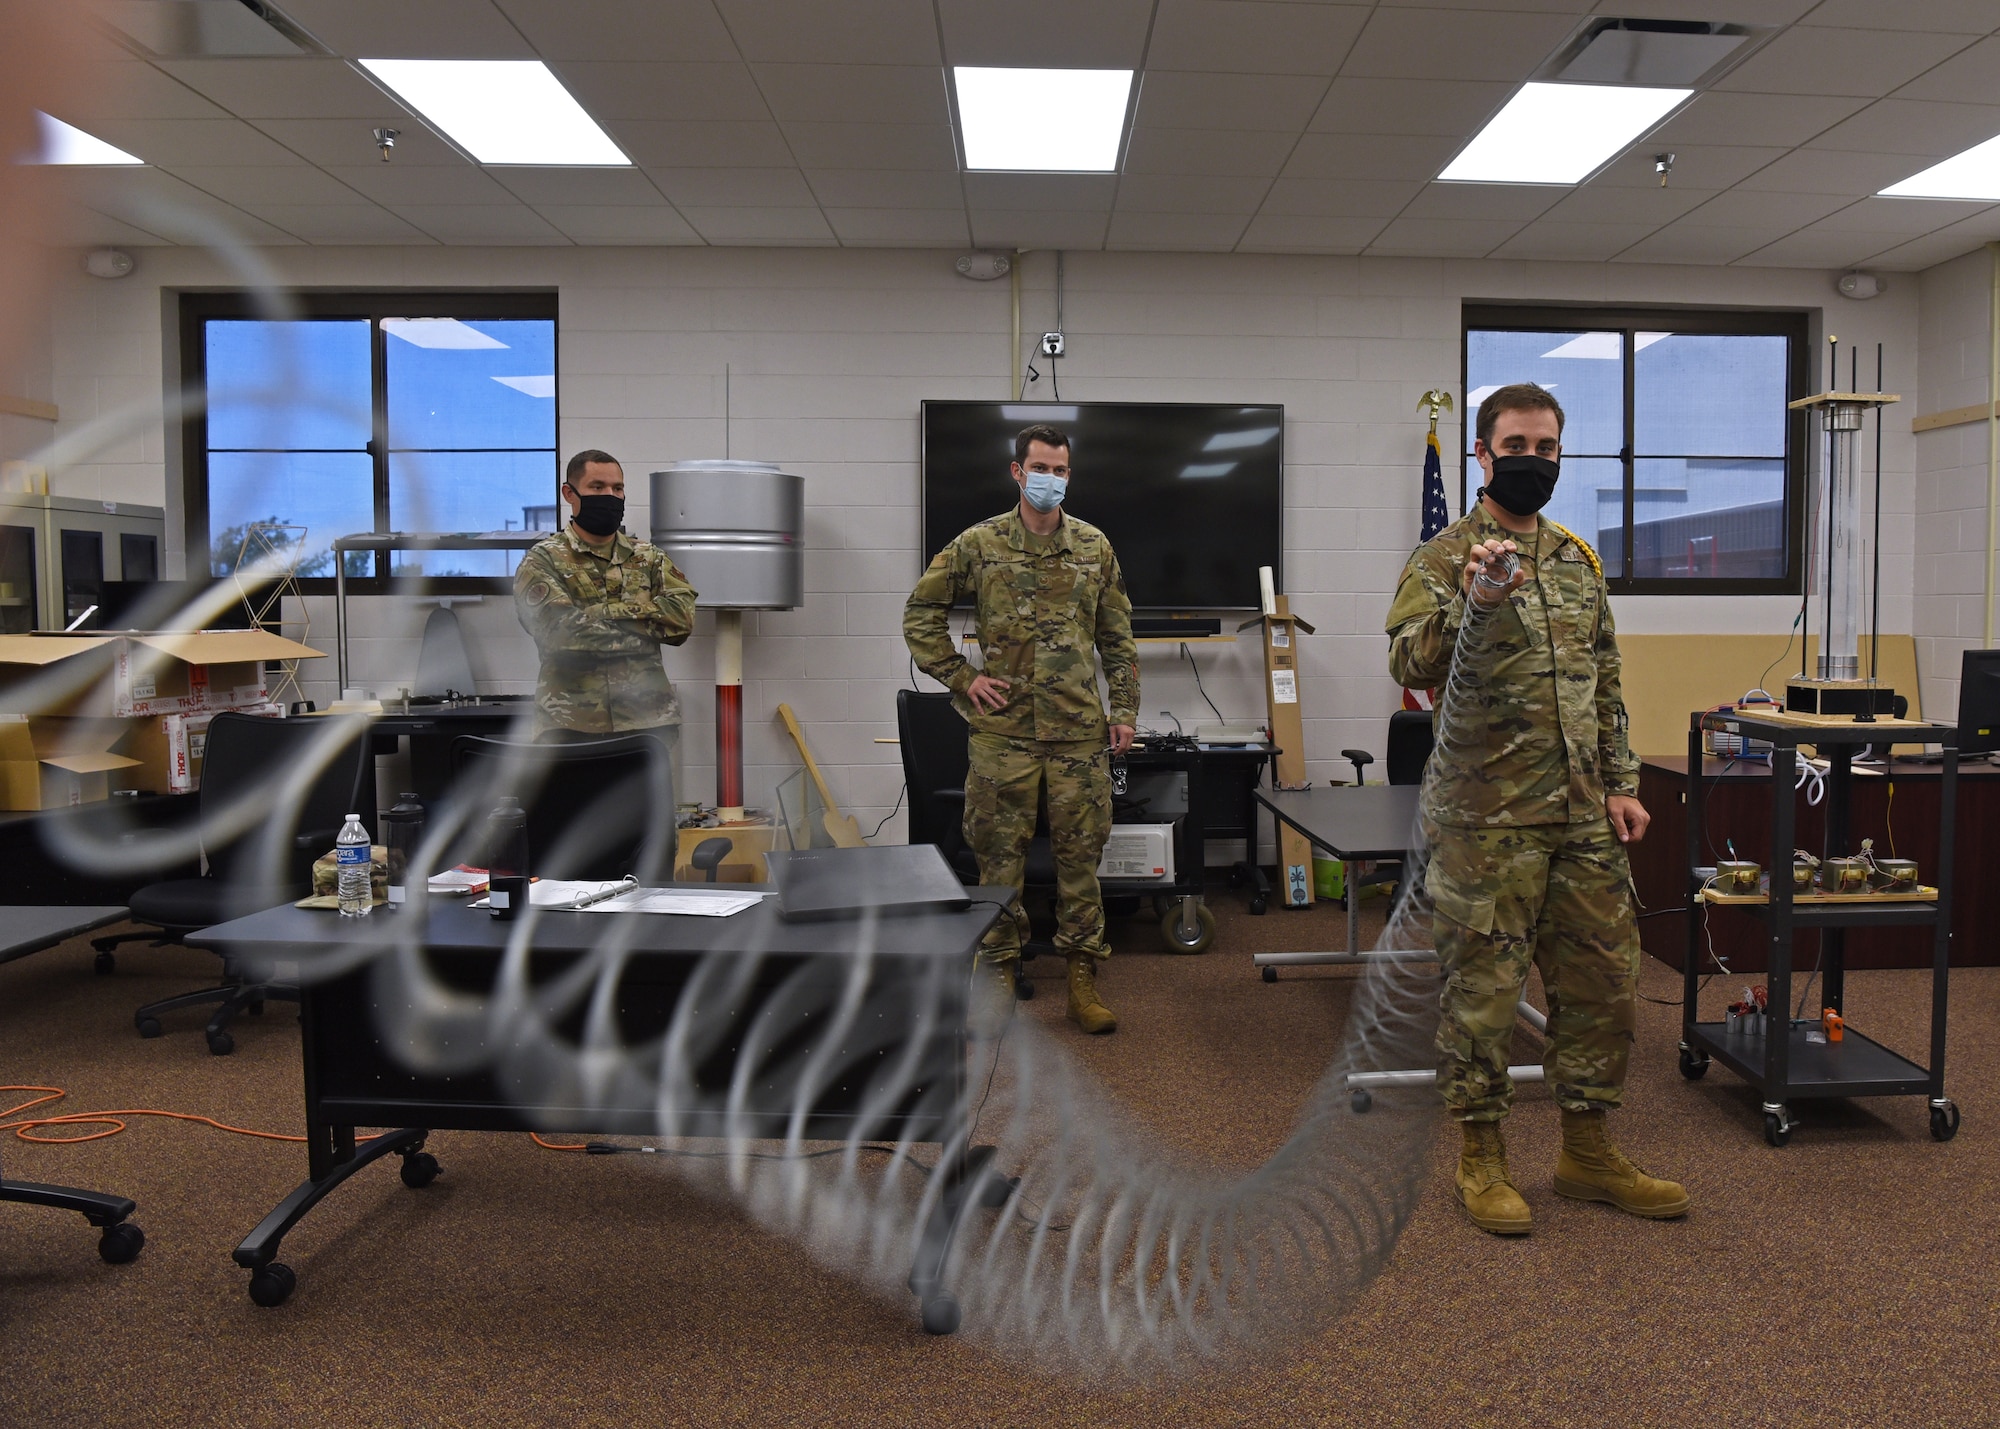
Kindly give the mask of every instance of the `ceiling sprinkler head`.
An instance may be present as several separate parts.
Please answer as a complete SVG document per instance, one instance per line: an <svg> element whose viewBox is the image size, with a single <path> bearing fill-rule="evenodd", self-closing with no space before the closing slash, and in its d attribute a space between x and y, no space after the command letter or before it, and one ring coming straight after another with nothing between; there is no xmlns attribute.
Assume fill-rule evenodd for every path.
<svg viewBox="0 0 2000 1429"><path fill-rule="evenodd" d="M388 127L378 127L373 130L374 140L381 151L383 163L390 160L390 153L400 135L400 130Z"/></svg>
<svg viewBox="0 0 2000 1429"><path fill-rule="evenodd" d="M1654 155L1654 166L1662 188L1666 187L1668 183L1668 178L1676 160L1677 155L1673 152L1664 152Z"/></svg>

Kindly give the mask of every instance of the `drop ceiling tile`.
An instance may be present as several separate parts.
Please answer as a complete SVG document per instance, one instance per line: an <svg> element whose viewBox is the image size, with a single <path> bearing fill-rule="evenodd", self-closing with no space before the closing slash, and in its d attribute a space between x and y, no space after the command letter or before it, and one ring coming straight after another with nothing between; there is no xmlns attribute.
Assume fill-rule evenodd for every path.
<svg viewBox="0 0 2000 1429"><path fill-rule="evenodd" d="M1160 213L1134 212L1121 209L1113 214L1105 245L1109 249L1134 251L1227 252L1233 249L1250 221L1250 214Z"/></svg>
<svg viewBox="0 0 2000 1429"><path fill-rule="evenodd" d="M1590 179L1589 188L1660 188L1659 177L1655 165L1655 154L1664 151L1674 153L1675 158L1667 187L1707 191L1723 190L1745 181L1788 153L1785 148L1724 145L1672 145L1650 140L1637 145Z"/></svg>
<svg viewBox="0 0 2000 1429"><path fill-rule="evenodd" d="M1593 222L1564 222L1545 220L1530 224L1493 251L1494 258L1594 262L1606 261L1655 231L1656 225L1643 223Z"/></svg>
<svg viewBox="0 0 2000 1429"><path fill-rule="evenodd" d="M1790 147L1801 144L1860 110L1869 101L1860 97L1709 92L1701 93L1648 136L1648 141L1667 147L1702 145Z"/></svg>
<svg viewBox="0 0 2000 1429"><path fill-rule="evenodd" d="M956 66L1138 68L1145 51L1148 26L1152 23L1153 0L1092 0L1084 5L1071 0L1009 0L1004 5L985 0L938 0L937 13L944 39L946 63Z"/></svg>
<svg viewBox="0 0 2000 1429"><path fill-rule="evenodd" d="M1435 177L1463 144L1461 138L1441 136L1376 135L1358 139L1340 134L1304 134L1283 170L1285 178L1396 179L1427 181Z"/></svg>
<svg viewBox="0 0 2000 1429"><path fill-rule="evenodd" d="M659 169L647 172L662 193L675 205L705 208L751 207L756 208L814 207L819 200L798 169L774 168Z"/></svg>
<svg viewBox="0 0 2000 1429"><path fill-rule="evenodd" d="M1778 227L1710 227L1684 221L1666 227L1639 241L1616 256L1613 261L1676 263L1707 265L1726 264L1783 236L1785 229Z"/></svg>
<svg viewBox="0 0 2000 1429"><path fill-rule="evenodd" d="M1475 220L1399 218L1391 222L1369 243L1367 251L1372 254L1447 257L1482 257L1503 244L1524 225L1518 223L1496 224Z"/></svg>
<svg viewBox="0 0 2000 1429"><path fill-rule="evenodd" d="M891 124L948 124L951 120L942 69L934 64L925 66L823 64L759 64L751 67L772 115L782 122L853 122Z"/></svg>
<svg viewBox="0 0 2000 1429"><path fill-rule="evenodd" d="M73 122L85 127L98 118L157 119L227 119L229 114L203 96L149 63L131 58L93 60L77 68L61 100Z"/></svg>
<svg viewBox="0 0 2000 1429"><path fill-rule="evenodd" d="M471 161L423 124L391 109L368 120L257 120L254 126L294 155L324 167L344 166L419 169L471 167ZM372 130L379 126L398 128L400 132L391 160L384 164Z"/></svg>
<svg viewBox="0 0 2000 1429"><path fill-rule="evenodd" d="M1869 256L1866 266L1883 268L1893 271L1919 271L1976 250L1985 243L2000 238L2000 213L1990 212L1976 218L1962 221L1915 240L1889 247Z"/></svg>
<svg viewBox="0 0 2000 1429"><path fill-rule="evenodd" d="M964 187L956 169L935 171L848 169L812 169L804 174L813 198L822 205L831 208L927 210L964 207Z"/></svg>
<svg viewBox="0 0 2000 1429"><path fill-rule="evenodd" d="M1500 109L1518 86L1510 82L1354 78L1344 75L1336 79L1309 127L1314 132L1369 135L1394 134L1449 136L1462 141L1483 127L1484 122Z"/></svg>
<svg viewBox="0 0 2000 1429"><path fill-rule="evenodd" d="M659 204L652 206L567 204L537 206L537 212L574 243L589 245L632 244L694 246L703 242L693 228L672 208Z"/></svg>
<svg viewBox="0 0 2000 1429"><path fill-rule="evenodd" d="M1740 190L1771 193L1842 193L1857 197L1872 193L1924 169L1934 161L1926 157L1897 154L1870 154L1803 148L1782 156L1738 184Z"/></svg>
<svg viewBox="0 0 2000 1429"><path fill-rule="evenodd" d="M1425 186L1418 180L1338 180L1281 178L1274 181L1260 209L1260 215L1345 218L1372 217L1384 221L1397 215Z"/></svg>
<svg viewBox="0 0 2000 1429"><path fill-rule="evenodd" d="M1125 175L1117 186L1116 211L1156 214L1178 213L1195 214L1232 214L1246 218L1257 211L1273 181L1260 177Z"/></svg>
<svg viewBox="0 0 2000 1429"><path fill-rule="evenodd" d="M364 196L335 178L310 165L295 162L287 166L239 166L227 167L179 166L170 170L180 179L224 201L258 211L269 204L351 206L367 203Z"/></svg>
<svg viewBox="0 0 2000 1429"><path fill-rule="evenodd" d="M128 248L170 246L169 240L118 219L77 204L61 203L42 210L36 216L34 233L38 240L47 244L66 247L90 247L112 245Z"/></svg>
<svg viewBox="0 0 2000 1429"><path fill-rule="evenodd" d="M1718 91L1882 97L1925 72L1968 45L1967 36L1879 29L1867 30L1797 27L1779 34L1715 84Z"/></svg>
<svg viewBox="0 0 2000 1429"><path fill-rule="evenodd" d="M1641 4L1626 0L1604 0L1594 8L1601 13L1647 18L1712 22L1715 18L1715 0L1642 0ZM1734 22L1752 26L1779 27L1793 23L1812 10L1822 0L1730 0L1727 17Z"/></svg>
<svg viewBox="0 0 2000 1429"><path fill-rule="evenodd" d="M1846 268L1856 266L1882 245L1869 235L1862 234L1807 231L1791 235L1736 259L1737 265L1756 267Z"/></svg>
<svg viewBox="0 0 2000 1429"><path fill-rule="evenodd" d="M630 0L495 0L500 10L527 36L541 56L550 61L601 60L697 62L738 60L735 44L710 0L647 0L639 5Z"/></svg>
<svg viewBox="0 0 2000 1429"><path fill-rule="evenodd" d="M517 203L505 205L402 205L394 212L443 243L458 246L540 244L562 245L566 240L554 227L528 207Z"/></svg>
<svg viewBox="0 0 2000 1429"><path fill-rule="evenodd" d="M973 209L969 214L974 245L985 248L1051 249L1083 250L1102 248L1110 216L1108 212L1099 213Z"/></svg>
<svg viewBox="0 0 2000 1429"><path fill-rule="evenodd" d="M828 208L824 214L842 245L853 247L964 247L970 245L970 223L964 208L926 209Z"/></svg>
<svg viewBox="0 0 2000 1429"><path fill-rule="evenodd" d="M519 200L535 207L573 205L596 206L660 206L664 197L643 171L636 169L596 169L508 166L487 169L492 178Z"/></svg>
<svg viewBox="0 0 2000 1429"><path fill-rule="evenodd" d="M239 58L161 61L160 68L240 118L322 118L368 119L386 110L402 111L399 103L342 60L317 58L276 59Z"/></svg>
<svg viewBox="0 0 2000 1429"><path fill-rule="evenodd" d="M1336 73L1371 11L1367 5L1271 3L1266 0L1161 0L1145 57L1149 76L1165 71L1232 71L1264 75L1294 74L1329 75Z"/></svg>
<svg viewBox="0 0 2000 1429"><path fill-rule="evenodd" d="M243 165L287 165L298 158L251 124L240 120L148 120L108 119L98 122L92 133L151 164L164 166L197 165L212 167Z"/></svg>
<svg viewBox="0 0 2000 1429"><path fill-rule="evenodd" d="M1933 159L1947 157L2000 134L2000 105L1906 100L1893 97L1879 101L1813 139L1811 148L1922 156Z"/></svg>
<svg viewBox="0 0 2000 1429"><path fill-rule="evenodd" d="M1488 222L1511 231L1522 223L1541 216L1573 191L1569 186L1432 183L1419 192L1402 216Z"/></svg>
<svg viewBox="0 0 2000 1429"><path fill-rule="evenodd" d="M359 58L533 59L536 53L509 20L488 0L284 0L283 12L338 54Z"/></svg>
<svg viewBox="0 0 2000 1429"><path fill-rule="evenodd" d="M937 19L928 0L843 0L838 4L800 4L787 0L717 0L717 7L743 59L754 62L940 65Z"/></svg>
<svg viewBox="0 0 2000 1429"><path fill-rule="evenodd" d="M1027 174L974 172L963 176L965 203L969 208L981 210L1016 209L1025 212L1039 210L1100 212L1112 207L1119 183L1117 176L1089 174Z"/></svg>
<svg viewBox="0 0 2000 1429"><path fill-rule="evenodd" d="M1293 135L1280 132L1241 131L1223 132L1201 130L1149 128L1136 126L1129 142L1124 171L1128 173L1246 175L1274 176L1282 169L1296 142Z"/></svg>
<svg viewBox="0 0 2000 1429"><path fill-rule="evenodd" d="M1602 225L1640 225L1650 230L1678 219L1716 195L1717 190L1650 186L1601 186L1595 183L1576 189L1542 215L1547 223Z"/></svg>
<svg viewBox="0 0 2000 1429"><path fill-rule="evenodd" d="M1972 44L1896 91L1896 98L1932 100L1948 102L1987 102L2000 92L2000 38L1989 38Z"/></svg>
<svg viewBox="0 0 2000 1429"><path fill-rule="evenodd" d="M281 204L255 205L253 211L260 217L312 245L387 244L427 245L436 240L378 206L365 203L315 205Z"/></svg>
<svg viewBox="0 0 2000 1429"><path fill-rule="evenodd" d="M801 245L832 245L837 241L822 212L815 207L756 208L752 207L711 208L689 207L682 210L683 215L707 243L735 245L769 244L782 246Z"/></svg>
<svg viewBox="0 0 2000 1429"><path fill-rule="evenodd" d="M623 120L608 122L605 127L629 158L643 167L790 167L797 162L776 123L735 121L655 121Z"/></svg>
<svg viewBox="0 0 2000 1429"><path fill-rule="evenodd" d="M2000 7L1988 0L1898 0L1890 10L1878 0L1823 0L1799 21L1804 25L1872 29L1882 28L1885 18L1892 17L1896 28L1964 34L1987 35L2000 25Z"/></svg>
<svg viewBox="0 0 2000 1429"><path fill-rule="evenodd" d="M1381 6L1371 16L1341 70L1343 76L1429 80L1522 80L1543 62L1575 26L1575 13L1508 13L1492 9L1466 10Z"/></svg>
<svg viewBox="0 0 2000 1429"><path fill-rule="evenodd" d="M1685 222L1702 227L1729 228L1772 227L1781 233L1801 228L1853 202L1856 195L1759 191L1740 188L1716 195L1691 212Z"/></svg>
<svg viewBox="0 0 2000 1429"><path fill-rule="evenodd" d="M1872 233L1880 238L1879 247L1893 239L1906 241L1995 210L1995 206L1987 203L1870 197L1860 200L1817 221L1806 232Z"/></svg>
<svg viewBox="0 0 2000 1429"><path fill-rule="evenodd" d="M325 172L377 203L394 207L411 203L434 204L506 204L513 198L488 172L469 164L416 166L394 163L327 166Z"/></svg>
<svg viewBox="0 0 2000 1429"><path fill-rule="evenodd" d="M1315 76L1281 75L1252 75L1206 72L1147 73L1142 86L1135 123L1154 128L1301 131L1312 118L1327 88L1328 80Z"/></svg>
<svg viewBox="0 0 2000 1429"><path fill-rule="evenodd" d="M1358 254L1386 224L1387 219L1375 217L1336 217L1264 213L1253 219L1238 242L1237 252L1252 252Z"/></svg>
<svg viewBox="0 0 2000 1429"><path fill-rule="evenodd" d="M871 167L886 169L942 170L956 167L957 158L951 129L947 121L930 124L796 123L783 125L783 132L797 163L806 168Z"/></svg>
<svg viewBox="0 0 2000 1429"><path fill-rule="evenodd" d="M557 75L587 112L601 124L620 119L646 120L767 121L772 117L748 67L738 62L667 63L656 61L567 62L554 65Z"/></svg>
<svg viewBox="0 0 2000 1429"><path fill-rule="evenodd" d="M77 170L61 175L61 190L86 206L178 244L218 245L228 242L287 245L299 242L293 236L205 193L161 170L149 167Z"/></svg>

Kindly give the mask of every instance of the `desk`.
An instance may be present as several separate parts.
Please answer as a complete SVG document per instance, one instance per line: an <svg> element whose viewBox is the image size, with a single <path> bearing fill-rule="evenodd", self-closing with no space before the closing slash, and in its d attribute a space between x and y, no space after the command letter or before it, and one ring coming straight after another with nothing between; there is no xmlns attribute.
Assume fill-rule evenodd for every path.
<svg viewBox="0 0 2000 1429"><path fill-rule="evenodd" d="M125 906L63 906L19 905L0 908L0 964L26 956L62 942L73 936L122 920L128 915Z"/></svg>
<svg viewBox="0 0 2000 1429"><path fill-rule="evenodd" d="M486 1044L483 1018L459 1023L446 1035L454 1070L424 1070L403 1061L385 1019L410 1012L412 999L389 952L410 933L402 915L380 913L360 923L285 905L208 929L187 940L243 960L300 959L308 1176L234 1251L257 1304L282 1304L297 1278L275 1258L284 1235L354 1171L392 1152L401 1157L405 1185L426 1186L440 1168L423 1147L430 1130L594 1132L598 1134L829 1140L906 1138L943 1147L944 1193L923 1230L911 1282L934 1334L956 1329L958 1311L941 1280L960 1212L995 1200L989 1150L966 1148L965 1014L973 952L999 913L996 902L977 902L967 911L881 918L867 980L838 1046L816 1043L847 991L859 923L785 923L768 901L728 919L537 910L533 924L495 922L486 911L433 900L423 938L430 978L469 999L490 995L511 933L532 932L528 979L538 993L560 1000L548 1013L569 1056L536 1061ZM514 1087L535 1066L571 1065L592 988L555 993L550 982L611 943L628 950L613 997L622 1046L637 1074L611 1078L598 1096L566 1083L524 1094ZM663 1107L661 1039L678 1014L688 1019L680 1051L686 1096ZM808 1073L817 1090L794 1125L793 1090ZM312 969L332 957L351 968L316 981ZM357 1146L356 1126L397 1128ZM731 1091L740 1062L758 1069ZM983 890L973 896L1004 900L1005 890ZM737 978L738 958L754 970Z"/></svg>
<svg viewBox="0 0 2000 1429"><path fill-rule="evenodd" d="M32 897L42 903L75 906L122 904L139 887L165 879L197 876L196 864L164 866L117 852L136 843L141 851L149 852L150 836L169 829L186 830L198 818L198 795L140 795L51 810L0 813L0 867L7 869L6 890L0 892L0 901ZM87 866L71 861L66 843L72 839L79 848L105 850L105 856Z"/></svg>

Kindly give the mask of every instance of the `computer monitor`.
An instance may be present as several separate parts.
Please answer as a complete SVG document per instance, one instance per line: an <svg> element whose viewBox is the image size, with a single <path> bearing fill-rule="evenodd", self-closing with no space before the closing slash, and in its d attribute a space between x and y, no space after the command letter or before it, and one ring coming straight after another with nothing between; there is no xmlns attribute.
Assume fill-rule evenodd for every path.
<svg viewBox="0 0 2000 1429"><path fill-rule="evenodd" d="M1961 755L1993 753L2000 750L2000 649L1976 649L1963 652L1958 720L1958 749Z"/></svg>

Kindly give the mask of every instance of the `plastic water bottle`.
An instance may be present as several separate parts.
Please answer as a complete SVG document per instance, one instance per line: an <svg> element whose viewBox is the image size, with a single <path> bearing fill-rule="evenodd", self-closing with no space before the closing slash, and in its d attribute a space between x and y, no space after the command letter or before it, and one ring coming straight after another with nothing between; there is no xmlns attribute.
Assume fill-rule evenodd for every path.
<svg viewBox="0 0 2000 1429"><path fill-rule="evenodd" d="M529 848L525 812L515 797L502 797L489 818L486 833L489 909L495 920L514 920L529 900Z"/></svg>
<svg viewBox="0 0 2000 1429"><path fill-rule="evenodd" d="M372 914L371 862L372 840L356 814L349 813L336 841L337 888L339 912L344 917L363 917Z"/></svg>
<svg viewBox="0 0 2000 1429"><path fill-rule="evenodd" d="M383 819L387 870L387 903L391 908L406 907L421 912L427 895L427 870L416 870L414 878L410 867L422 838L426 820L426 810L416 793L404 793Z"/></svg>

